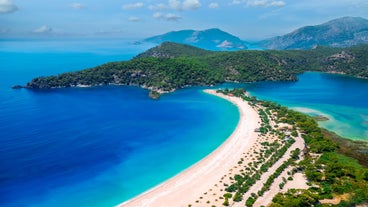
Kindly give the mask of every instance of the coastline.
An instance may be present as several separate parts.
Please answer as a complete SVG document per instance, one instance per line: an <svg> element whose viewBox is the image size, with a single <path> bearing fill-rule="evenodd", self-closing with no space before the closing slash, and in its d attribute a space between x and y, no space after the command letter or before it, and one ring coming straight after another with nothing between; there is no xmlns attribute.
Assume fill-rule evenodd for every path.
<svg viewBox="0 0 368 207"><path fill-rule="evenodd" d="M259 127L260 119L256 110L255 110L244 101L239 98L227 96L217 93L213 90L205 90L206 93L217 96L226 100L237 106L240 114L239 120L236 128L227 140L213 152L189 168L172 178L134 198L118 205L119 207L142 206L159 206L164 207L183 206L187 206L192 203L201 195L206 192L226 174L237 163L244 153L250 151L251 147L256 141L257 133L253 130Z"/></svg>

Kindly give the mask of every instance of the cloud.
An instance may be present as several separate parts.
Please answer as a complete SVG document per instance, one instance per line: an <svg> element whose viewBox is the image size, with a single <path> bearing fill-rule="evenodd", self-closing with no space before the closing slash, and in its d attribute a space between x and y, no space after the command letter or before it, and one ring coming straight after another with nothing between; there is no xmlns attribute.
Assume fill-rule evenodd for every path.
<svg viewBox="0 0 368 207"><path fill-rule="evenodd" d="M170 13L166 14L164 14L160 12L157 12L153 14L153 17L156 19L161 19L169 21L177 21L181 19L182 17L179 16L175 14Z"/></svg>
<svg viewBox="0 0 368 207"><path fill-rule="evenodd" d="M49 33L53 31L54 30L50 27L46 25L44 25L40 27L33 30L32 32L35 33Z"/></svg>
<svg viewBox="0 0 368 207"><path fill-rule="evenodd" d="M197 9L201 7L201 2L200 4L199 0L186 0L181 4L183 4L183 8L184 10L188 10Z"/></svg>
<svg viewBox="0 0 368 207"><path fill-rule="evenodd" d="M18 7L16 5L15 6L11 0L0 0L0 14L10 13L14 12L18 10Z"/></svg>
<svg viewBox="0 0 368 207"><path fill-rule="evenodd" d="M73 9L79 10L87 8L85 7L87 6L81 3L72 3L68 6L71 7Z"/></svg>
<svg viewBox="0 0 368 207"><path fill-rule="evenodd" d="M186 0L182 1L176 0L169 0L168 4L170 8L176 10L180 11L187 10L193 10L197 9L201 7L201 2L200 4L199 0Z"/></svg>
<svg viewBox="0 0 368 207"><path fill-rule="evenodd" d="M229 4L234 5L236 5L241 4L246 2L243 0L234 0Z"/></svg>
<svg viewBox="0 0 368 207"><path fill-rule="evenodd" d="M162 18L164 16L161 12L157 12L152 15L152 16L157 19Z"/></svg>
<svg viewBox="0 0 368 207"><path fill-rule="evenodd" d="M122 6L122 9L127 10L142 8L144 5L142 2L138 2L136 3L130 4L126 4Z"/></svg>
<svg viewBox="0 0 368 207"><path fill-rule="evenodd" d="M170 8L168 6L162 3L161 3L154 5L150 5L148 8L151 10L164 10Z"/></svg>
<svg viewBox="0 0 368 207"><path fill-rule="evenodd" d="M250 0L246 2L246 5L252 7L281 7L286 5L287 4L283 1L275 0Z"/></svg>
<svg viewBox="0 0 368 207"><path fill-rule="evenodd" d="M165 14L165 19L169 21L177 21L181 19L181 17L177 15L170 13L166 15Z"/></svg>
<svg viewBox="0 0 368 207"><path fill-rule="evenodd" d="M249 7L282 7L286 5L286 3L284 1L280 0L233 0L231 4L234 5L244 4Z"/></svg>
<svg viewBox="0 0 368 207"><path fill-rule="evenodd" d="M132 16L133 17L129 17L128 20L132 22L137 22L141 21L141 18Z"/></svg>
<svg viewBox="0 0 368 207"><path fill-rule="evenodd" d="M182 6L180 1L176 0L169 0L169 7L176 10L182 10Z"/></svg>
<svg viewBox="0 0 368 207"><path fill-rule="evenodd" d="M211 3L207 6L211 9L215 9L219 8L219 4L214 2Z"/></svg>
<svg viewBox="0 0 368 207"><path fill-rule="evenodd" d="M170 9L180 11L191 10L195 10L201 7L201 4L199 0L183 0L185 1L177 0L168 0L168 3L166 4L161 3L154 5L150 5L148 8L151 10L157 11Z"/></svg>

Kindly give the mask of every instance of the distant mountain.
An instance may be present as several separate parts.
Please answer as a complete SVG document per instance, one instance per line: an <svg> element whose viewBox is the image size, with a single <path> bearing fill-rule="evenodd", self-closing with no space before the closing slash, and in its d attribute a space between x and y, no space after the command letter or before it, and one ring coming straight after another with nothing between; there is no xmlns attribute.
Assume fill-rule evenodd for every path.
<svg viewBox="0 0 368 207"><path fill-rule="evenodd" d="M149 42L160 44L164 42L174 42L178 43L191 45L197 47L208 50L223 51L227 51L247 49L247 43L243 41L237 37L230 34L219 29L210 29L201 31L191 30L186 30L174 31L170 32L160 35L151 37L144 40L144 41Z"/></svg>
<svg viewBox="0 0 368 207"><path fill-rule="evenodd" d="M357 17L342 17L344 18L339 18L320 25L303 27L285 35L276 37L266 40L260 42L259 46L269 49L310 49L315 47L318 45L322 46L339 47L346 47L366 43L368 43L368 20L363 18Z"/></svg>

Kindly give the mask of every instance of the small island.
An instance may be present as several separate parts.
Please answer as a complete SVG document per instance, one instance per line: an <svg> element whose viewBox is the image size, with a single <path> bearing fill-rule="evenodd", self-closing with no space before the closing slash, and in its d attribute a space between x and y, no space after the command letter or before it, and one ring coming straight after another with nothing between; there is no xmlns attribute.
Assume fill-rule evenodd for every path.
<svg viewBox="0 0 368 207"><path fill-rule="evenodd" d="M152 89L149 93L149 97L152 99L157 100L160 98L161 95L162 94L156 91L152 91Z"/></svg>
<svg viewBox="0 0 368 207"><path fill-rule="evenodd" d="M11 89L20 89L25 88L23 86L19 85L15 85L11 87L13 88Z"/></svg>

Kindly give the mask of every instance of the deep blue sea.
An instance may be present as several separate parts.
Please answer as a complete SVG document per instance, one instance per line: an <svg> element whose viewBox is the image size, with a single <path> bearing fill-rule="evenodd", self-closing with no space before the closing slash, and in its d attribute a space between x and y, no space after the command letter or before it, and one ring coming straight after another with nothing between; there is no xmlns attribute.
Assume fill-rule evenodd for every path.
<svg viewBox="0 0 368 207"><path fill-rule="evenodd" d="M0 206L8 207L23 206L39 207L60 206L114 206L160 183L192 165L211 152L229 136L236 125L239 115L236 107L222 99L203 93L201 88L189 88L165 95L158 102L148 98L148 91L134 87L107 86L103 87L58 89L42 91L23 90L11 90L11 85L23 84L35 77L88 68L110 61L127 60L153 45L134 45L128 40L113 39L109 40L98 39L34 40L0 40ZM252 94L264 99L270 99L310 114L325 114L330 120L321 124L340 134L351 138L368 139L368 81L344 76L315 73L305 73L299 77L300 81L291 83L279 82L249 84L243 85ZM230 83L218 87L231 86Z"/></svg>
<svg viewBox="0 0 368 207"><path fill-rule="evenodd" d="M162 182L190 166L211 152L227 138L236 126L239 114L236 107L221 99L204 93L198 88L185 89L162 97L158 102L148 98L148 91L134 87L123 87L113 86L103 87L58 89L46 91L18 90L9 89L13 84L24 84L34 77L86 68L111 61L126 60L145 50L149 45L133 45L125 40L69 40L65 41L55 40L15 40L0 42L0 200L0 206L114 206Z"/></svg>

